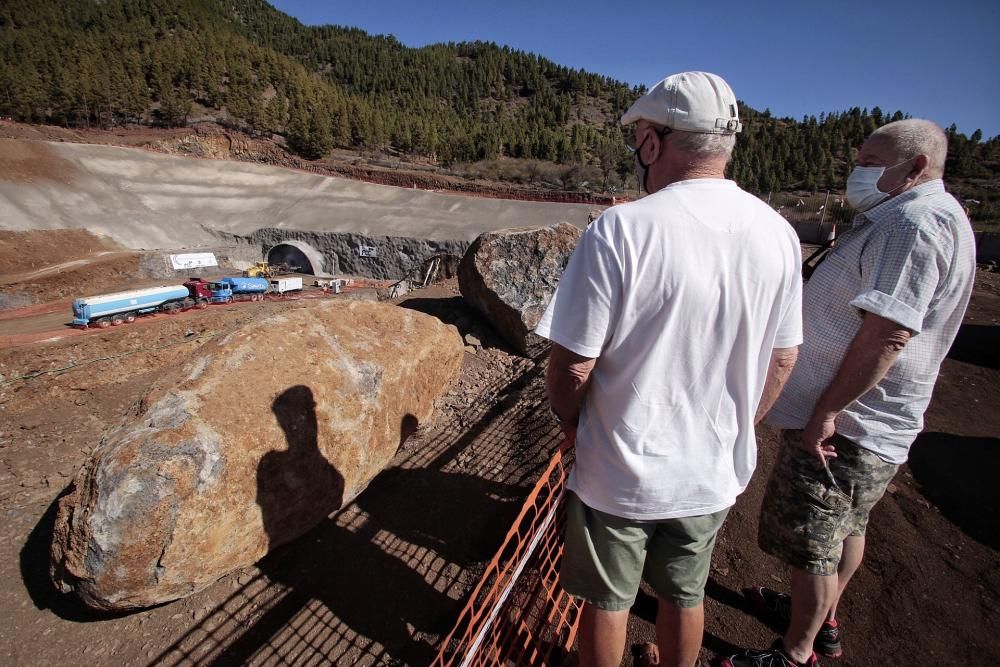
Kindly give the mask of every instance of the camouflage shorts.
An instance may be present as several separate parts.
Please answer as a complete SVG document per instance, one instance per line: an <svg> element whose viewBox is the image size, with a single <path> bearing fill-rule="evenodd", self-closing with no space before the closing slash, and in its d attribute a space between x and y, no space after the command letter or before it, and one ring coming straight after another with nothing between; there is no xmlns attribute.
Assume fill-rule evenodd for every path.
<svg viewBox="0 0 1000 667"><path fill-rule="evenodd" d="M898 466L884 461L874 454L837 435L833 440L838 456L828 462L836 486L831 482L819 460L800 446L801 430L786 430L783 435L784 442L768 482L759 520L758 543L762 550L801 570L818 575L834 575L840 559L844 538L865 533L869 512L883 495Z"/></svg>

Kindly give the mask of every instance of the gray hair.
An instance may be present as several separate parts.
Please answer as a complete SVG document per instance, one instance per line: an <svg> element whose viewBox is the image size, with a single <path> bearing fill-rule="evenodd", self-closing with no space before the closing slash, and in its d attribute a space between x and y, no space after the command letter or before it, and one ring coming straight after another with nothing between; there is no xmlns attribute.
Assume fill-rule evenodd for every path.
<svg viewBox="0 0 1000 667"><path fill-rule="evenodd" d="M673 130L672 135L672 145L679 150L693 157L712 157L724 155L727 159L731 157L735 146L736 139L735 134L719 134L692 132Z"/></svg>
<svg viewBox="0 0 1000 667"><path fill-rule="evenodd" d="M944 167L947 154L947 138L943 130L932 121L920 119L906 119L884 125L871 134L869 139L878 139L890 142L900 161L912 159L918 155L925 155L928 159L928 177L933 178L942 178L944 171Z"/></svg>

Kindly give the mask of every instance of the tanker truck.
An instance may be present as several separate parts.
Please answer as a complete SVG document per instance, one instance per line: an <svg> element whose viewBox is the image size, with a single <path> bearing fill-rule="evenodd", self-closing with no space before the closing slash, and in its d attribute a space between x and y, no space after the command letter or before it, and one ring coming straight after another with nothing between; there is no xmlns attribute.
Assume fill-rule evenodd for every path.
<svg viewBox="0 0 1000 667"><path fill-rule="evenodd" d="M173 285L125 291L75 299L72 304L74 318L72 324L82 328L87 328L92 324L102 328L134 321L138 315L157 311L172 313L194 304L188 288L183 285Z"/></svg>
<svg viewBox="0 0 1000 667"><path fill-rule="evenodd" d="M265 293L270 289L270 283L266 278L252 277L223 277L217 283L218 289L213 291L212 301L230 303L235 300L263 301Z"/></svg>

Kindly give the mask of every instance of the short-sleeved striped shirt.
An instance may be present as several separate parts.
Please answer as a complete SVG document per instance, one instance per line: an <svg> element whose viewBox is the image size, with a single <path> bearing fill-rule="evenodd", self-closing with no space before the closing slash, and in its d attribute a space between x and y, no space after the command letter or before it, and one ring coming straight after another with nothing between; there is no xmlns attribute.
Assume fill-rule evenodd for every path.
<svg viewBox="0 0 1000 667"><path fill-rule="evenodd" d="M955 198L945 191L942 180L934 180L922 184L875 207L855 219L852 229L838 238L835 248L817 269L803 291L804 338L797 363L784 390L765 421L780 428L803 428L811 417L817 401L835 377L848 348L860 327L864 310L903 325L914 334L884 378L875 387L847 407L836 419L837 432L890 463L905 463L910 446L923 427L923 418L941 365L957 333L971 294L975 270L975 241L968 218Z"/></svg>

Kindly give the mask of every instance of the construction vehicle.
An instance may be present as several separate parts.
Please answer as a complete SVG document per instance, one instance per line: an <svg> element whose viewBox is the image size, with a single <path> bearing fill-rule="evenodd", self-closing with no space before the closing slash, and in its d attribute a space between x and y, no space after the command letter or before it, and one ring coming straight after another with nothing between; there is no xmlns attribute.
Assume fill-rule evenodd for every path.
<svg viewBox="0 0 1000 667"><path fill-rule="evenodd" d="M250 278L273 278L284 273L293 273L299 270L300 267L281 263L276 264L272 264L266 261L256 263L251 267L243 271L243 276Z"/></svg>
<svg viewBox="0 0 1000 667"><path fill-rule="evenodd" d="M265 261L263 262L258 262L244 271L243 272L243 276L249 278L270 278L277 274L277 269Z"/></svg>

